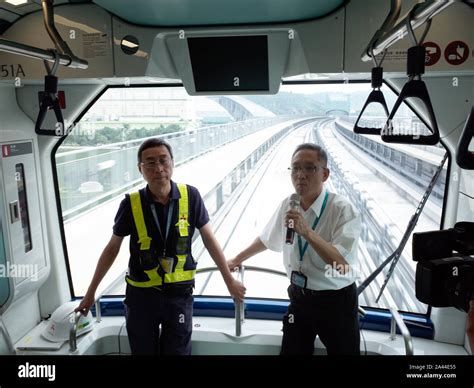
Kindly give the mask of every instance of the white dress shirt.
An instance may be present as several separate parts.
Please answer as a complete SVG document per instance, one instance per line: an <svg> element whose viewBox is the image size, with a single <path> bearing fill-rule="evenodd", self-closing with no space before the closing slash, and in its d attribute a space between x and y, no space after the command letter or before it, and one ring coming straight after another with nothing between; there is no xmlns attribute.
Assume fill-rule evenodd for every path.
<svg viewBox="0 0 474 388"><path fill-rule="evenodd" d="M358 276L357 251L360 232L360 215L350 203L343 197L329 192L326 206L315 229L316 233L327 242L334 246L350 266L349 271L343 275L334 268L331 264L327 264L316 252L309 243L301 262L297 236L295 232L294 244L290 245L285 244L286 227L284 223L285 215L289 208L289 197L285 198L259 236L262 242L268 249L279 252L283 251L283 260L289 280L292 272L300 270L307 278L307 288L314 290L334 290L343 288L353 283ZM316 218L320 216L322 205L327 191L324 187L322 192L309 208L305 212L301 207L299 210L310 227L312 226ZM303 245L307 242L300 236Z"/></svg>

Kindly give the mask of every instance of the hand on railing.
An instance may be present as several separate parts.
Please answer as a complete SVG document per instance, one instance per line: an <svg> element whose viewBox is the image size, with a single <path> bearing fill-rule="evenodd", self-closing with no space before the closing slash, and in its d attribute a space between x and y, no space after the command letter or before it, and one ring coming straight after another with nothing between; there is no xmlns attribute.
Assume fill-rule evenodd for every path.
<svg viewBox="0 0 474 388"><path fill-rule="evenodd" d="M244 299L246 289L242 282L236 279L233 279L227 286L228 289L230 294L233 298L236 304L237 303L242 303Z"/></svg>
<svg viewBox="0 0 474 388"><path fill-rule="evenodd" d="M233 259L227 260L227 264L230 271L233 272L239 270L240 267L242 263L241 262L241 261L236 258L231 258Z"/></svg>
<svg viewBox="0 0 474 388"><path fill-rule="evenodd" d="M87 316L88 313L90 309L95 302L95 296L94 294L90 295L91 294L87 293L86 294L80 303L78 307L73 311L78 312L79 312L85 316Z"/></svg>
<svg viewBox="0 0 474 388"><path fill-rule="evenodd" d="M76 307L75 312L80 312L85 316L87 315L91 307L95 302L96 314L96 321L98 324L101 320L101 311L100 300L103 295L109 295L111 291L116 289L118 285L122 283L127 271L125 269L120 275L115 278L107 287L96 296L87 292L77 308Z"/></svg>
<svg viewBox="0 0 474 388"><path fill-rule="evenodd" d="M242 324L244 323L245 319L245 310L244 299L243 297L240 301L236 299L235 302L235 306L236 332L235 330L236 336L240 336L242 332ZM239 272L238 273L239 278L240 276L240 281L236 280L237 281L243 286L244 280L244 266L240 265L238 268Z"/></svg>

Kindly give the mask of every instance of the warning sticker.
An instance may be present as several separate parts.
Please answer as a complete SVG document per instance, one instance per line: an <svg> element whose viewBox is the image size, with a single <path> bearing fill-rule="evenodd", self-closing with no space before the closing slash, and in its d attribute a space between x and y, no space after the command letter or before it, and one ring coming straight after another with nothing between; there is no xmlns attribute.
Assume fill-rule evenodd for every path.
<svg viewBox="0 0 474 388"><path fill-rule="evenodd" d="M444 52L444 56L446 61L452 65L460 65L468 59L470 50L468 46L465 42L461 41L454 41L449 43Z"/></svg>
<svg viewBox="0 0 474 388"><path fill-rule="evenodd" d="M401 50L387 50L385 57L385 61L401 61L406 62L407 58L407 50L399 49ZM381 56L375 56L379 59L381 59L382 55L383 54L378 54Z"/></svg>
<svg viewBox="0 0 474 388"><path fill-rule="evenodd" d="M439 60L441 57L441 49L439 45L433 42L426 42L422 44L425 48L425 65L428 66L432 66L436 64Z"/></svg>
<svg viewBox="0 0 474 388"><path fill-rule="evenodd" d="M83 35L83 52L85 58L89 58L104 57L108 55L108 45L107 34L97 33L89 33Z"/></svg>

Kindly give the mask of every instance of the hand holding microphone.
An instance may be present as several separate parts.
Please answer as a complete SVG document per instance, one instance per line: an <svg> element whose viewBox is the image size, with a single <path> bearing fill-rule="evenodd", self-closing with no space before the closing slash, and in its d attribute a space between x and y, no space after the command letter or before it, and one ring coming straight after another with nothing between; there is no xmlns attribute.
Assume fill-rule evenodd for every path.
<svg viewBox="0 0 474 388"><path fill-rule="evenodd" d="M300 205L300 196L297 194L292 194L289 199L289 210L297 210ZM285 243L289 245L292 245L294 241L294 236L295 232L293 228L293 225L290 225L287 227Z"/></svg>

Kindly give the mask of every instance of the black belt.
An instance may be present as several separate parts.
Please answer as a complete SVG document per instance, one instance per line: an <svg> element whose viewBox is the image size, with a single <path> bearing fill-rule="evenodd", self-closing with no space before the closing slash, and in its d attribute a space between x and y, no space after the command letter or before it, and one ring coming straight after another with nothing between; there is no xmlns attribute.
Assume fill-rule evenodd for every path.
<svg viewBox="0 0 474 388"><path fill-rule="evenodd" d="M307 288L303 288L299 287L294 284L289 285L291 286L293 290L302 295L316 295L321 296L327 294L332 294L335 292L341 292L348 291L353 287L355 283L353 283L348 286L344 287L340 289L322 290L315 290Z"/></svg>
<svg viewBox="0 0 474 388"><path fill-rule="evenodd" d="M182 286L160 287L151 287L156 290L160 293L167 296L185 296L192 295L194 286L192 285L188 285L190 286Z"/></svg>

